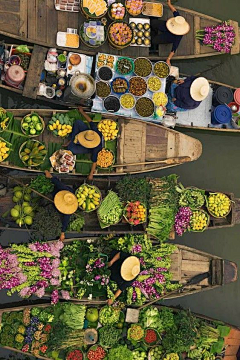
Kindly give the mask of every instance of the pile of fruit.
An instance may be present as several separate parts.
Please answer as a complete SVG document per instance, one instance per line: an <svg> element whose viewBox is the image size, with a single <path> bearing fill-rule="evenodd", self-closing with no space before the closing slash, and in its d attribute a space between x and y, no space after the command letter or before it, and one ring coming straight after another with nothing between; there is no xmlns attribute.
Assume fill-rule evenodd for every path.
<svg viewBox="0 0 240 360"><path fill-rule="evenodd" d="M118 196L116 193L110 190L108 194L104 199L101 204L98 210L98 215L100 222L104 224L102 227L105 227L116 224L120 221L122 217L123 211L122 205Z"/></svg>
<svg viewBox="0 0 240 360"><path fill-rule="evenodd" d="M44 145L40 142L36 140L28 140L27 142L23 143L20 149L20 157L21 161L27 166L32 167L40 166L38 165L42 164L46 156L47 152L45 145Z"/></svg>
<svg viewBox="0 0 240 360"><path fill-rule="evenodd" d="M148 329L145 331L144 342L148 345L152 345L156 344L158 340L158 336L156 331L153 329Z"/></svg>
<svg viewBox="0 0 240 360"><path fill-rule="evenodd" d="M52 131L55 136L65 137L69 135L72 131L73 123L74 119L69 117L69 115L67 114L56 113L49 122L48 124L48 128L51 132Z"/></svg>
<svg viewBox="0 0 240 360"><path fill-rule="evenodd" d="M137 225L145 222L146 220L146 209L144 205L139 202L141 201L137 201L133 202L129 202L125 208L124 212L124 216L128 223L132 225Z"/></svg>
<svg viewBox="0 0 240 360"><path fill-rule="evenodd" d="M115 160L113 152L110 150L108 150L104 148L98 153L97 162L97 166L101 168L105 168L105 169L110 167L114 164L114 160Z"/></svg>
<svg viewBox="0 0 240 360"><path fill-rule="evenodd" d="M231 207L231 201L227 195L220 193L211 193L208 198L207 201L207 206L209 213L215 217L221 218L227 216L230 211Z"/></svg>
<svg viewBox="0 0 240 360"><path fill-rule="evenodd" d="M10 118L7 114L6 110L4 108L0 107L0 131L3 131L7 129L5 128L7 128L9 124Z"/></svg>
<svg viewBox="0 0 240 360"><path fill-rule="evenodd" d="M20 227L25 224L30 226L33 222L33 217L34 215L33 208L30 204L31 198L31 189L25 188L26 187L15 186L13 190L13 196L12 201L17 204L12 208L10 212L12 217L16 223Z"/></svg>
<svg viewBox="0 0 240 360"><path fill-rule="evenodd" d="M127 23L123 22L113 22L109 27L109 38L112 44L117 46L123 48L127 46L131 43L133 36L133 32L129 25Z"/></svg>
<svg viewBox="0 0 240 360"><path fill-rule="evenodd" d="M97 345L90 348L87 354L87 359L90 360L102 360L106 358L107 352L99 345Z"/></svg>
<svg viewBox="0 0 240 360"><path fill-rule="evenodd" d="M0 138L0 162L4 161L5 160L6 160L9 155L11 150L10 149L10 144L5 141L4 139Z"/></svg>
<svg viewBox="0 0 240 360"><path fill-rule="evenodd" d="M118 132L118 127L116 122L112 120L106 119L105 119L98 123L98 129L103 135L104 140L107 141L111 141L115 139L116 139Z"/></svg>
<svg viewBox="0 0 240 360"><path fill-rule="evenodd" d="M122 20L124 18L125 14L125 6L121 3L119 3L115 2L117 3L113 3L110 8L110 17L114 20Z"/></svg>
<svg viewBox="0 0 240 360"><path fill-rule="evenodd" d="M208 225L209 221L209 216L205 211L201 210L194 210L193 212L192 210L192 215L190 221L190 230L194 232L203 231L205 230Z"/></svg>
<svg viewBox="0 0 240 360"><path fill-rule="evenodd" d="M127 335L129 340L140 341L141 341L144 335L144 331L140 324L132 324L130 328L128 329L128 333Z"/></svg>
<svg viewBox="0 0 240 360"><path fill-rule="evenodd" d="M149 351L149 360L161 359L162 354L163 350L161 345L154 347Z"/></svg>
<svg viewBox="0 0 240 360"><path fill-rule="evenodd" d="M147 359L147 355L144 351L138 350L133 350L132 353L133 357L132 360L143 360Z"/></svg>
<svg viewBox="0 0 240 360"><path fill-rule="evenodd" d="M23 133L31 137L38 136L43 132L44 128L44 123L40 116L36 113L34 113L32 114L27 115L22 119L21 124L21 126Z"/></svg>
<svg viewBox="0 0 240 360"><path fill-rule="evenodd" d="M101 193L99 189L95 186L90 185L86 184L82 184L76 191L76 196L78 200L79 207L83 210L87 212L93 211L94 210L100 205L101 199Z"/></svg>

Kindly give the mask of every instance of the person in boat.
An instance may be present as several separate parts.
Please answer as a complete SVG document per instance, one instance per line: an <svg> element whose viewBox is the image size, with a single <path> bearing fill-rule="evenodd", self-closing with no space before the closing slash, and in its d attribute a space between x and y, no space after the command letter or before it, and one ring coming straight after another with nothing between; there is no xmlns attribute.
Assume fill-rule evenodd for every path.
<svg viewBox="0 0 240 360"><path fill-rule="evenodd" d="M172 44L172 48L170 53L166 61L169 66L171 66L171 61L181 41L183 36L187 34L190 30L190 26L184 17L180 16L179 12L176 9L171 3L171 0L167 0L167 4L170 9L173 13L173 17L165 21L157 19L153 19L150 23L151 27L151 41L152 45L167 44Z"/></svg>
<svg viewBox="0 0 240 360"><path fill-rule="evenodd" d="M51 180L54 185L54 189L52 193L54 197L54 203L55 207L62 216L62 225L61 234L59 240L64 241L65 239L65 233L67 229L70 220L70 216L77 211L78 207L78 201L75 195L74 194L74 190L70 187L62 183L57 177L53 176L52 176L50 172L46 170L45 173L46 178L52 179Z"/></svg>
<svg viewBox="0 0 240 360"><path fill-rule="evenodd" d="M102 133L98 130L96 125L88 115L84 111L82 107L77 108L79 111L87 121L89 124L90 128L81 120L76 120L74 123L70 142L66 145L68 149L75 155L79 154L83 154L90 153L92 162L93 162L90 173L87 178L92 181L93 176L96 169L98 153L102 150L103 145L102 144L103 140Z"/></svg>
<svg viewBox="0 0 240 360"><path fill-rule="evenodd" d="M111 254L111 259L107 266L110 268L111 274L110 279L116 282L118 286L118 289L115 294L114 297L116 300L124 290L125 291L127 287L130 287L140 272L140 260L136 257L121 251L114 250ZM112 305L115 299L108 299L108 305Z"/></svg>
<svg viewBox="0 0 240 360"><path fill-rule="evenodd" d="M175 80L171 85L168 94L168 101L167 108L168 112L172 112L185 111L195 109L200 105L203 100L207 98L210 88L208 81L203 77L190 76L185 79Z"/></svg>

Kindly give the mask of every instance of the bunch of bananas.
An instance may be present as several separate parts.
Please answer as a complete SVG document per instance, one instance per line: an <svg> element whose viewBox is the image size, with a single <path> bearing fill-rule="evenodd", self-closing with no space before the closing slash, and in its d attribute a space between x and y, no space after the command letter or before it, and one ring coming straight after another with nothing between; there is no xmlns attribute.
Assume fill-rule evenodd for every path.
<svg viewBox="0 0 240 360"><path fill-rule="evenodd" d="M6 142L2 140L0 140L0 162L4 161L9 156L10 148L8 147Z"/></svg>
<svg viewBox="0 0 240 360"><path fill-rule="evenodd" d="M117 136L118 132L117 124L115 121L111 120L110 120L104 119L106 120L102 120L98 125L98 129L103 135L105 141L110 141L114 140Z"/></svg>
<svg viewBox="0 0 240 360"><path fill-rule="evenodd" d="M210 213L211 214L219 218L225 217L229 212L231 205L231 201L227 195L220 193L211 193L208 198L207 202L207 206Z"/></svg>
<svg viewBox="0 0 240 360"><path fill-rule="evenodd" d="M209 218L208 214L205 211L201 210L194 210L193 212L192 210L192 215L190 221L190 229L193 231L203 231L207 227Z"/></svg>
<svg viewBox="0 0 240 360"><path fill-rule="evenodd" d="M0 107L0 130L2 131L6 129L8 125L8 123L10 119L8 115L7 114L6 110L4 108Z"/></svg>

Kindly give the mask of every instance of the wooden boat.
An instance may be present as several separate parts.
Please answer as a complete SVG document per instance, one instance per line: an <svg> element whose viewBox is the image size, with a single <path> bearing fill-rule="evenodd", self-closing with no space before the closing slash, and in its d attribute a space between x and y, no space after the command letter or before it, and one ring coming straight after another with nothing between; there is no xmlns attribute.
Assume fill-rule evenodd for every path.
<svg viewBox="0 0 240 360"><path fill-rule="evenodd" d="M116 234L120 233L123 234L145 233L146 229L146 224L141 224L137 226L131 226L126 222L121 222L116 225L103 229L99 226L99 221L96 212L92 212L90 213L84 213L85 224L82 230L82 233L93 235L100 234ZM17 184L14 177L9 177L3 176L0 171L0 184L3 184L6 188L6 194L1 198L0 205L0 230L27 231L32 233L35 231L28 228L22 227L21 228L13 221L9 214L3 217L3 214L7 214L13 206L12 197L13 193L12 190ZM210 223L207 230L232 227L235 225L240 223L240 199L235 197L233 193L228 193L224 192L232 200L232 209L226 218L219 219L215 218L210 215ZM114 191L117 183L116 177L102 177L94 179L94 184L100 189L103 196L104 197L110 189ZM73 187L74 190L81 185L84 181L72 176L63 176L62 181L67 185ZM37 176L36 174L26 174L22 175L18 175L16 179L24 184L29 184L31 180ZM175 233L173 230L169 236L172 241L175 237ZM73 232L67 232L72 236L79 236L79 233ZM216 192L216 190L208 190L211 192ZM57 176L61 179L61 174Z"/></svg>
<svg viewBox="0 0 240 360"><path fill-rule="evenodd" d="M218 360L224 359L225 360L237 360L237 354L239 350L240 344L240 329L237 327L227 323L219 322L226 326L230 327L230 332L228 336L224 337L224 345L222 353L218 358ZM6 308L0 311L0 324L2 324L2 316L4 313L18 311L22 311L25 309L31 309L36 307L41 308L45 308L51 305L49 304L34 304L30 305L21 306ZM208 323L219 321L209 317L196 313L191 313L199 319ZM171 308L174 313L178 313L181 309L174 307L170 307L159 305L155 305L159 310L165 308ZM32 354L27 352L27 353L17 349L5 346L1 346L6 349L13 350L14 352L32 356ZM38 355L38 359L48 360L52 360L52 358L45 357ZM101 306L98 307L101 308Z"/></svg>
<svg viewBox="0 0 240 360"><path fill-rule="evenodd" d="M97 175L102 176L111 175L120 175L141 173L145 173L149 171L156 171L191 161L197 160L200 156L202 152L202 146L200 141L175 131L156 124L144 121L126 118L119 118L107 115L107 118L118 120L119 131L119 135L116 146L116 163L110 172L97 170ZM56 110L36 110L24 109L20 110L12 109L7 110L13 113L15 120L20 121L26 115L32 112L37 112L44 120L46 124L56 112L64 113L64 111ZM34 138L47 144L61 144L62 140L58 137L56 139L46 128L41 136ZM0 164L1 166L6 168L36 172L41 172L44 168L38 169L16 166L12 163L5 161ZM88 164L91 168L91 162L87 155L85 160L77 160L77 164ZM70 173L70 175L86 175L81 170L74 173ZM96 121L100 121L102 115L95 115ZM24 136L22 142L28 140ZM20 149L16 149L16 155ZM53 154L47 154L48 157Z"/></svg>
<svg viewBox="0 0 240 360"><path fill-rule="evenodd" d="M66 31L68 27L79 29L85 19L82 13L75 13L60 11L56 11L54 5L54 0L44 0L40 1L34 0L9 0L0 4L0 13L2 20L0 26L0 34L26 42L26 41L45 46L52 47L56 47L56 35L58 31ZM195 39L195 34L196 30L204 29L205 27L220 24L221 20L199 13L195 11L179 7L176 7L187 20L191 27L191 31L184 37L174 59L183 59L194 58L218 55L219 53L207 46L202 46L199 41ZM129 47L121 51L113 49L107 41L104 45L96 49L91 49L82 43L80 45L80 50L86 54L94 55L97 51L113 54L118 54L132 56L146 56L153 60L166 59L171 49L170 45L160 45L158 54L151 54L148 47ZM232 49L231 54L239 54L239 29L237 21L231 21L236 33L236 39L234 47ZM163 19L167 19L173 15L165 4Z"/></svg>

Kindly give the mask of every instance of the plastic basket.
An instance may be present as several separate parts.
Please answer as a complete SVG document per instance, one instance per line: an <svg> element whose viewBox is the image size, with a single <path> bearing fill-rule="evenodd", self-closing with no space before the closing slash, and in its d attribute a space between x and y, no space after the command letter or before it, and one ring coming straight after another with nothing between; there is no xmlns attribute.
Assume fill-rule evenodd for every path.
<svg viewBox="0 0 240 360"><path fill-rule="evenodd" d="M115 67L115 71L119 74L125 76L126 76L132 73L133 71L134 73L134 61L131 59L127 57L119 57L116 63ZM119 71L118 66L119 61L124 60L122 59L126 59L131 63L131 67L132 66L130 71L124 74L123 74Z"/></svg>

